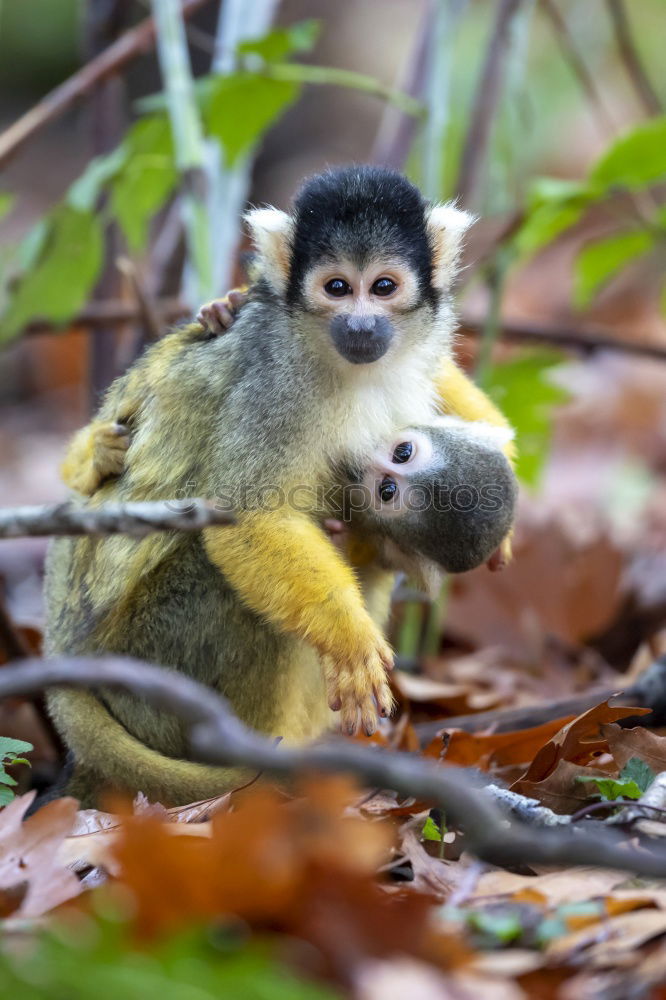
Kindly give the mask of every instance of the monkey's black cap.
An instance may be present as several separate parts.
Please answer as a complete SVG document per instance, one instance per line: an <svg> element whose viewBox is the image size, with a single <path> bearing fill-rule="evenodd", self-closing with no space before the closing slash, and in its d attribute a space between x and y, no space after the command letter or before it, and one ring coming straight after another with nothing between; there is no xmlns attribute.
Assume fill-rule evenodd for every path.
<svg viewBox="0 0 666 1000"><path fill-rule="evenodd" d="M293 206L295 227L290 278L287 296L291 302L298 300L304 276L314 266L324 260L334 260L343 256L350 259L359 267L364 267L372 257L385 254L403 260L416 273L422 293L429 297L435 295L431 284L432 253L425 222L427 203L417 188L403 174L388 168L364 165L354 165L331 170L308 179L297 193Z"/></svg>

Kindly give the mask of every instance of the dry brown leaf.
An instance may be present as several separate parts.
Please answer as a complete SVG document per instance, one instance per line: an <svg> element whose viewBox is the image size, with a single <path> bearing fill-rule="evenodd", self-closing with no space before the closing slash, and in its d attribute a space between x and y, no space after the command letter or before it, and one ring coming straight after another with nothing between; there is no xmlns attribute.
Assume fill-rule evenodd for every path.
<svg viewBox="0 0 666 1000"><path fill-rule="evenodd" d="M495 733L490 732L472 733L456 729L446 729L432 741L424 751L425 756L442 757L447 763L465 766L476 766L484 770L496 767L523 764L533 759L535 755L553 735L574 717L570 716L554 720L535 727L518 731Z"/></svg>
<svg viewBox="0 0 666 1000"><path fill-rule="evenodd" d="M536 799L544 806L561 815L572 814L596 797L598 793L594 783L577 781L578 777L608 777L607 772L588 766L584 766L561 759L553 771L541 781L532 781L520 779L511 786L511 790L528 797Z"/></svg>
<svg viewBox="0 0 666 1000"><path fill-rule="evenodd" d="M24 816L35 796L33 792L15 799L0 812L0 889L5 910L9 906L13 895L18 905L11 915L27 918L38 917L80 893L81 889L78 879L58 858L58 850L74 825L77 803L73 798L63 798L52 801L24 821Z"/></svg>
<svg viewBox="0 0 666 1000"><path fill-rule="evenodd" d="M550 906L555 907L565 903L584 901L608 896L627 880L622 873L601 868L578 868L552 872L537 876L526 876L499 870L495 870L482 875L473 894L473 898L481 898L488 900L493 897L514 897L526 890L539 892L546 898Z"/></svg>
<svg viewBox="0 0 666 1000"><path fill-rule="evenodd" d="M598 966L610 965L627 961L634 965L636 957L633 952L650 939L666 932L666 911L652 909L642 909L620 915L570 933L551 942L545 951L549 958L560 960L570 959L586 948L584 960Z"/></svg>
<svg viewBox="0 0 666 1000"><path fill-rule="evenodd" d="M401 695L410 702L421 704L426 703L453 715L486 710L497 706L500 700L497 693L479 690L477 686L470 684L460 684L448 683L425 676L416 675L396 670L392 676L392 680Z"/></svg>
<svg viewBox="0 0 666 1000"><path fill-rule="evenodd" d="M608 749L607 741L601 732L601 726L632 715L648 714L648 709L623 706L610 706L609 699L583 713L567 724L547 743L539 750L527 771L517 783L513 786L513 790L520 791L519 785L521 781L539 782L556 769L558 761L563 760L581 764L589 762L595 755Z"/></svg>
<svg viewBox="0 0 666 1000"><path fill-rule="evenodd" d="M620 771L632 757L638 757L643 760L657 773L666 771L666 738L642 727L624 729L617 725L610 724L602 726L602 734L608 743L609 749Z"/></svg>
<svg viewBox="0 0 666 1000"><path fill-rule="evenodd" d="M453 863L432 856L428 853L415 830L408 828L403 828L401 834L399 854L410 862L414 875L414 881L409 885L416 890L433 895L440 900L447 898L451 892L463 879L466 871L466 865L461 862Z"/></svg>

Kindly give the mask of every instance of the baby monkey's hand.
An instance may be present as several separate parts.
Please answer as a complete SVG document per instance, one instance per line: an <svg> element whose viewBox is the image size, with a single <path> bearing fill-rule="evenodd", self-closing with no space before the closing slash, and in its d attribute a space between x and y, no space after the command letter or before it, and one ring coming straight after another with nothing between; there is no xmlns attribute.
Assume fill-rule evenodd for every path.
<svg viewBox="0 0 666 1000"><path fill-rule="evenodd" d="M202 306L197 315L196 319L204 328L215 335L219 335L225 332L232 326L239 311L248 299L247 293L241 289L233 289L223 298L214 300Z"/></svg>

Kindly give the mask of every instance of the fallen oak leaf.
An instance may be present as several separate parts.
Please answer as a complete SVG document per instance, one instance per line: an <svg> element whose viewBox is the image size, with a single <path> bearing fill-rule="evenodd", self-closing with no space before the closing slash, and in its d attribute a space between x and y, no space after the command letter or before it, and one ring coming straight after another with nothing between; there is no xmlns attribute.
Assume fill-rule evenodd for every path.
<svg viewBox="0 0 666 1000"><path fill-rule="evenodd" d="M609 750L620 769L626 766L632 757L636 757L648 764L654 772L666 771L666 738L640 726L626 729L614 724L604 724L602 728L602 735L606 739Z"/></svg>
<svg viewBox="0 0 666 1000"><path fill-rule="evenodd" d="M443 759L446 763L464 766L475 766L487 771L492 767L498 767L523 764L533 759L535 755L553 735L557 734L567 723L574 719L572 715L547 722L529 729L497 733L490 732L472 733L459 729L444 729L423 751L424 755Z"/></svg>
<svg viewBox="0 0 666 1000"><path fill-rule="evenodd" d="M608 743L601 731L602 726L625 717L650 713L650 709L622 706L610 706L610 698L578 716L572 721L564 725L537 753L525 774L512 786L512 790L520 791L520 785L523 781L540 782L554 771L559 761L563 760L581 764L587 763L598 753L608 749Z"/></svg>
<svg viewBox="0 0 666 1000"><path fill-rule="evenodd" d="M598 798L598 791L593 783L595 780L602 781L608 778L607 772L560 759L553 771L540 781L531 781L522 777L510 787L512 791L536 800L559 815L568 815L578 811L587 803ZM581 775L587 779L585 783L580 781Z"/></svg>
<svg viewBox="0 0 666 1000"><path fill-rule="evenodd" d="M36 793L30 792L7 805L0 814L0 889L5 909L10 908L12 897L18 903L16 909L9 911L13 917L32 918L41 916L82 892L78 878L59 859L58 850L73 827L77 806L76 799L62 798L48 803L25 820L25 813L32 803Z"/></svg>

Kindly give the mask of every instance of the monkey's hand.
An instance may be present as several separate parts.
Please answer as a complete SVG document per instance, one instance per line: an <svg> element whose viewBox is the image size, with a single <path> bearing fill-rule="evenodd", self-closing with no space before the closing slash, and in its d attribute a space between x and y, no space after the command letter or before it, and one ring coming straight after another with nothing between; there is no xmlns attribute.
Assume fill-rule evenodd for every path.
<svg viewBox="0 0 666 1000"><path fill-rule="evenodd" d="M219 335L225 332L232 326L239 311L249 298L244 288L231 290L225 297L210 302L202 306L197 314L197 322L211 333Z"/></svg>
<svg viewBox="0 0 666 1000"><path fill-rule="evenodd" d="M368 735L375 731L378 717L390 715L393 702L386 675L393 662L391 649L368 613L352 570L339 554L321 529L306 516L295 513L254 511L240 515L236 524L230 527L205 529L203 533L207 554L248 606L282 630L294 633L315 647L326 660L330 706L341 711L343 727L350 733L357 731L359 719Z"/></svg>
<svg viewBox="0 0 666 1000"><path fill-rule="evenodd" d="M121 475L125 467L126 451L130 442L129 429L126 425L112 421L99 421L95 420L78 432L73 439L61 467L62 478L69 487L86 496L92 495L107 478Z"/></svg>

